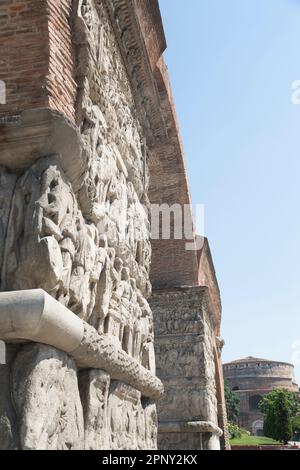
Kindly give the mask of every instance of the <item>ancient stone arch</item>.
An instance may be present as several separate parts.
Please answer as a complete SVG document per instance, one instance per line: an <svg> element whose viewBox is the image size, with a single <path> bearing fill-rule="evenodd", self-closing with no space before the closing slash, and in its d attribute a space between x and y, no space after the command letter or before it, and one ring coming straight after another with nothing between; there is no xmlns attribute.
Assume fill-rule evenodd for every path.
<svg viewBox="0 0 300 470"><path fill-rule="evenodd" d="M252 423L252 434L256 436L263 435L263 420L257 420Z"/></svg>
<svg viewBox="0 0 300 470"><path fill-rule="evenodd" d="M220 358L213 347L220 334L220 303L214 270L207 242L197 251L197 238L192 231L188 240L175 240L171 239L150 241L150 204L177 204L182 208L191 203L183 154L167 70L162 56L166 43L157 0L45 0L37 10L33 3L16 0L12 8L9 1L0 3L0 14L7 18L10 30L19 32L13 37L2 30L0 54L9 73L5 81L7 96L0 104L0 337L6 344L6 364L0 367L0 449L156 449L158 429L161 447L177 448L183 441L188 448L219 448L222 431L218 417L218 404L223 399L219 364ZM174 389L178 391L189 382L187 400L169 420L177 398L171 403ZM166 387L165 409L160 408L159 428L156 403ZM175 363L175 384L166 378L164 368ZM192 228L192 215L189 207L186 222ZM168 345L160 336L170 332ZM184 311L183 331L180 315Z"/></svg>

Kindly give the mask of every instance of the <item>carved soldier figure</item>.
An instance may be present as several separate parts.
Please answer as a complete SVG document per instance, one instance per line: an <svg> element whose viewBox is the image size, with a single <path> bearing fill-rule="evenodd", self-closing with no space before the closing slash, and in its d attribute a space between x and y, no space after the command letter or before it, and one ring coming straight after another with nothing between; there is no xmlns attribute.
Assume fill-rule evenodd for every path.
<svg viewBox="0 0 300 470"><path fill-rule="evenodd" d="M110 303L109 308L109 314L106 322L105 332L114 336L117 337L121 344L123 333L123 329L124 309L126 309L129 313L129 302L131 294L130 285L128 281L129 277L129 272L128 268L122 268L121 275L121 279L112 294ZM119 263L119 267L122 265Z"/></svg>
<svg viewBox="0 0 300 470"><path fill-rule="evenodd" d="M98 248L96 252L94 267L90 273L90 283L91 299L88 308L88 320L100 331L102 331L105 318L108 312L108 307L111 293L110 288L110 271L109 258L107 250L107 240L105 235L101 235L99 241Z"/></svg>
<svg viewBox="0 0 300 470"><path fill-rule="evenodd" d="M88 307L91 299L90 282L90 278L95 264L96 256L96 248L95 237L97 236L95 230L92 230L91 226L86 226L80 217L77 221L78 236L77 249L74 260L70 284L70 301L72 302L71 306L72 310L82 318L86 320L88 319Z"/></svg>

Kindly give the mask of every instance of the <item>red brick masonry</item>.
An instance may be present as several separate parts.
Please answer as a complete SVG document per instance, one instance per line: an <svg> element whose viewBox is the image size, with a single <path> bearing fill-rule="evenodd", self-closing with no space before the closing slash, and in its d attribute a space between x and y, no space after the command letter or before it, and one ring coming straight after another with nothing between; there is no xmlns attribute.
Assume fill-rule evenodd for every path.
<svg viewBox="0 0 300 470"><path fill-rule="evenodd" d="M73 76L74 67L72 53L71 33L69 21L72 0L41 0L37 1L21 0L1 0L0 5L0 79L6 83L7 94L6 105L1 105L0 116L14 115L18 114L24 110L43 107L50 107L64 112L70 120L74 120L74 105L76 94L76 86Z"/></svg>

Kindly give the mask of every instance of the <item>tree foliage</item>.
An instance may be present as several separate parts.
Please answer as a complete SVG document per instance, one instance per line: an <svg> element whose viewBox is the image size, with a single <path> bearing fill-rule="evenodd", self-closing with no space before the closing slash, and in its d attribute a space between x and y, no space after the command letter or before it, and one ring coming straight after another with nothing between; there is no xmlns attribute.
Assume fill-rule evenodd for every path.
<svg viewBox="0 0 300 470"><path fill-rule="evenodd" d="M300 406L296 393L283 389L276 389L264 396L259 405L259 408L264 415L264 435L284 443L286 444L293 438L293 427L292 420L300 411Z"/></svg>
<svg viewBox="0 0 300 470"><path fill-rule="evenodd" d="M224 382L225 399L226 403L226 408L228 421L232 423L236 423L238 422L239 410L239 402L240 402L239 398L230 387L228 380L225 379Z"/></svg>
<svg viewBox="0 0 300 470"><path fill-rule="evenodd" d="M300 414L297 415L293 417L291 423L292 421L293 439L295 441L300 441Z"/></svg>
<svg viewBox="0 0 300 470"><path fill-rule="evenodd" d="M228 430L230 437L230 439L234 439L239 438L250 436L250 432L245 429L234 423L228 422Z"/></svg>

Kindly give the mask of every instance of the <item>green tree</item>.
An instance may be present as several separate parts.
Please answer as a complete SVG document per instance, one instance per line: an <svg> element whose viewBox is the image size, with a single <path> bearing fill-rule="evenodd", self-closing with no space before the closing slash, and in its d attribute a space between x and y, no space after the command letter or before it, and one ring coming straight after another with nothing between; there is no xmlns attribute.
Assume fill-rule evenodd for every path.
<svg viewBox="0 0 300 470"><path fill-rule="evenodd" d="M292 424L293 436L293 440L298 441L300 441L300 413L292 418Z"/></svg>
<svg viewBox="0 0 300 470"><path fill-rule="evenodd" d="M264 415L264 435L284 443L286 444L293 438L293 431L292 420L300 411L300 406L296 393L283 389L275 389L269 393L260 401L259 406L260 409Z"/></svg>
<svg viewBox="0 0 300 470"><path fill-rule="evenodd" d="M240 401L238 396L234 392L231 388L227 379L225 379L224 382L225 399L226 403L226 408L228 421L232 423L236 423L238 422L239 410L239 403Z"/></svg>

